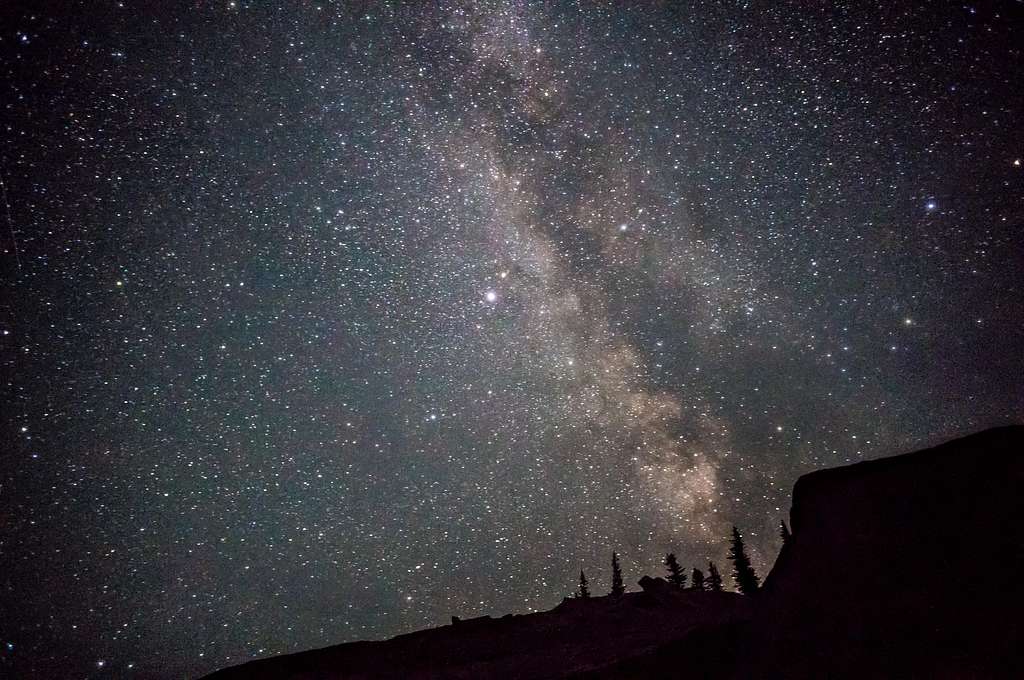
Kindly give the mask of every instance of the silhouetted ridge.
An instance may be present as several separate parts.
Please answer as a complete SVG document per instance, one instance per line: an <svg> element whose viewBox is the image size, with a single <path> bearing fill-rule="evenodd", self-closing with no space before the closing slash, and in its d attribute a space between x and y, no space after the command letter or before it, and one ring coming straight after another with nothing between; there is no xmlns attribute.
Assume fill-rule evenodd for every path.
<svg viewBox="0 0 1024 680"><path fill-rule="evenodd" d="M496 619L485 617L378 642L362 642L248 663L213 674L211 678L569 678L580 680L663 677L738 678L982 678L1019 677L1024 646L1021 612L1024 608L1024 527L1024 427L1013 426L986 431L926 450L807 474L796 483L788 537L774 566L753 596L678 588L662 578L642 577L643 592L612 597L568 598L550 612ZM709 583L722 582L717 568L708 567ZM736 531L733 552L743 553Z"/></svg>

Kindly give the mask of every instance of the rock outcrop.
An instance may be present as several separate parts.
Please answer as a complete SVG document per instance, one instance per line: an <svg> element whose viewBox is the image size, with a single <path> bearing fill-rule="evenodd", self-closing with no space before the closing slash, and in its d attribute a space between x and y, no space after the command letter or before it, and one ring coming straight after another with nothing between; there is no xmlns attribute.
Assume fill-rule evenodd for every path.
<svg viewBox="0 0 1024 680"><path fill-rule="evenodd" d="M1024 614L1024 426L990 430L923 451L814 472L797 480L789 521L793 538L784 546L757 599L757 615L743 669L771 670L776 677L1000 677L1024 673Z"/></svg>

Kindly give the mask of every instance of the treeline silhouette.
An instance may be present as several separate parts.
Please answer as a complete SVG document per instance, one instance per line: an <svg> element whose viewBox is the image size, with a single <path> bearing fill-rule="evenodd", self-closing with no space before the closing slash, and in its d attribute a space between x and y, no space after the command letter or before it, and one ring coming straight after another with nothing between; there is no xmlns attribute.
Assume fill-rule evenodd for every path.
<svg viewBox="0 0 1024 680"><path fill-rule="evenodd" d="M702 569L694 566L689 575L689 586L687 585L688 575L673 552L668 552L663 563L666 570L666 581L672 586L681 590L721 592L724 590L723 579L714 561L708 561L706 574ZM760 588L760 580L749 559L741 533L735 525L732 530L728 557L733 566L731 574L736 590L745 595L752 595ZM612 572L610 593L611 597L619 597L625 593L623 577L617 552L612 551ZM574 597L586 599L591 597L589 582L581 568L578 587ZM788 542L791 537L788 527L782 521L780 531L784 542Z"/></svg>

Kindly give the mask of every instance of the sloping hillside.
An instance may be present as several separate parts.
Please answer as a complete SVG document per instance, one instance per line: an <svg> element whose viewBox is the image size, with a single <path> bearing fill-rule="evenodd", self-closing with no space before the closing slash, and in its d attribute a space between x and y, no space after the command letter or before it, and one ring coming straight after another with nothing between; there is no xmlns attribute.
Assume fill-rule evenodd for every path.
<svg viewBox="0 0 1024 680"><path fill-rule="evenodd" d="M673 677L730 678L893 677L962 678L1018 677L1024 664L1024 472L1024 426L993 429L924 451L811 473L797 481L791 514L792 535L757 596L673 591L660 579L643 579L644 592L613 599L567 600L550 612L460 622L379 642L361 642L253 662L216 673L209 678L622 678Z"/></svg>

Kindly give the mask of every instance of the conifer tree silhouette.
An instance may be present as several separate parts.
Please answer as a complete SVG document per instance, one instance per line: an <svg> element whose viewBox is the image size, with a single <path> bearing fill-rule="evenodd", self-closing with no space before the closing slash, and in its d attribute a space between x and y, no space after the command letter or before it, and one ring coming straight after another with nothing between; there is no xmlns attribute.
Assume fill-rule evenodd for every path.
<svg viewBox="0 0 1024 680"><path fill-rule="evenodd" d="M621 569L618 558L617 553L613 551L612 556L612 574L611 595L614 597L618 597L624 594L625 590L622 575Z"/></svg>
<svg viewBox="0 0 1024 680"><path fill-rule="evenodd" d="M713 562L709 562L708 567L708 590L715 592L722 592L723 588L722 578L716 566Z"/></svg>
<svg viewBox="0 0 1024 680"><path fill-rule="evenodd" d="M728 558L733 562L733 570L732 575L739 592L748 595L754 594L759 589L759 580L746 553L743 540L738 528L734 526L732 532L732 540Z"/></svg>
<svg viewBox="0 0 1024 680"><path fill-rule="evenodd" d="M682 570L678 562L674 553L668 553L665 558L664 563L668 573L668 582L674 586L681 589L685 587L687 576Z"/></svg>
<svg viewBox="0 0 1024 680"><path fill-rule="evenodd" d="M784 545L788 544L792 539L792 535L789 528L784 520L780 520L780 536Z"/></svg>
<svg viewBox="0 0 1024 680"><path fill-rule="evenodd" d="M588 587L588 582L583 571L581 569L579 577L579 585L577 597L585 599L590 598L590 595Z"/></svg>
<svg viewBox="0 0 1024 680"><path fill-rule="evenodd" d="M705 577L703 572L697 568L692 569L692 582L691 589L701 591L705 591Z"/></svg>

